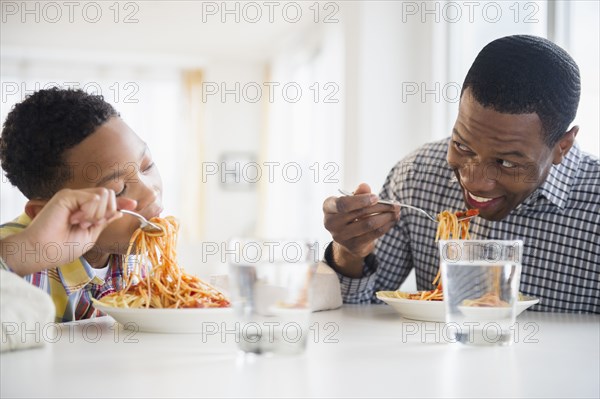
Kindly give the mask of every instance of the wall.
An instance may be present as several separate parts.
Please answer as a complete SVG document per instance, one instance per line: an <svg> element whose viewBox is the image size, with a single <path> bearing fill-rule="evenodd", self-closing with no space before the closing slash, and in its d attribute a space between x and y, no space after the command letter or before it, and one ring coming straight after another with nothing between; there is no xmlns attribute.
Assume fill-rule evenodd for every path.
<svg viewBox="0 0 600 399"><path fill-rule="evenodd" d="M379 191L391 167L403 157L424 143L432 140L431 103L420 101L420 96L407 95L406 86L431 81L431 45L434 26L416 22L401 23L402 7L401 3L380 2L356 3L343 8L348 13L346 31L346 86L347 92L346 125L345 184L348 189L353 189L361 182L367 182L375 193Z"/></svg>

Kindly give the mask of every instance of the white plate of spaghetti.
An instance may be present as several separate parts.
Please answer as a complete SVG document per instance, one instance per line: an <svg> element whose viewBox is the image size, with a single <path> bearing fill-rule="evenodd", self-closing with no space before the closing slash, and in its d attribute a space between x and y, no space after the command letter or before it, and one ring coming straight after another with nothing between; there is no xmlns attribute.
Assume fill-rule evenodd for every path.
<svg viewBox="0 0 600 399"><path fill-rule="evenodd" d="M133 266L126 267L123 272L123 289L109 294L94 302L94 307L111 316L127 328L150 332L191 332L200 333L214 327L221 328L220 323L230 321L233 317L233 311L229 301L220 290L195 276L188 274L177 264L175 251L179 226L177 220L171 217L163 218L155 217L149 220L162 228L162 232L148 232L138 229L133 235L126 255L134 258ZM206 323L213 323L210 327Z"/></svg>
<svg viewBox="0 0 600 399"><path fill-rule="evenodd" d="M128 329L142 332L163 333L197 333L199 334L214 331L222 331L233 328L234 316L232 308L189 308L177 309L137 308L119 308L103 305L99 302L95 302L95 308L107 314Z"/></svg>
<svg viewBox="0 0 600 399"><path fill-rule="evenodd" d="M410 292L392 291L380 291L376 293L377 298L391 306L401 315L405 318L414 320L440 322L445 322L445 305L443 301L443 288L440 276L439 270L432 283L435 289L427 291ZM438 215L438 225L435 240L462 239L470 239L469 231L470 219L458 220L463 216L477 216L479 212L476 208L464 211L452 212L445 210ZM517 316L526 309L539 302L539 299L519 294L519 300L516 307ZM493 311L479 309L472 310L484 317L489 317ZM466 312L473 311L467 308Z"/></svg>
<svg viewBox="0 0 600 399"><path fill-rule="evenodd" d="M409 299L411 296L420 295L420 292L380 291L376 294L378 298L394 308L401 316L407 319L423 321L445 322L445 305L442 300L432 301L413 299ZM540 299L520 294L516 309L517 316L528 308L538 303Z"/></svg>
<svg viewBox="0 0 600 399"><path fill-rule="evenodd" d="M429 301L414 299L409 299L410 296L418 293L412 292L390 291L380 291L376 293L377 298L383 301L394 308L402 317L413 320L441 322L445 322L445 310L443 301Z"/></svg>

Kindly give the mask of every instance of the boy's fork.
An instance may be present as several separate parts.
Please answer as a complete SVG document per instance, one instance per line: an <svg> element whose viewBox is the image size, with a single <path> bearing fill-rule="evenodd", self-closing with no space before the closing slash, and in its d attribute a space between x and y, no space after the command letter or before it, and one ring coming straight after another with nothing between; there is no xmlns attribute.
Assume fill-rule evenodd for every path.
<svg viewBox="0 0 600 399"><path fill-rule="evenodd" d="M161 227L149 221L143 216L135 212L127 210L120 210L120 212L133 216L139 219L141 223L140 228L145 231L148 232L162 232L163 230Z"/></svg>

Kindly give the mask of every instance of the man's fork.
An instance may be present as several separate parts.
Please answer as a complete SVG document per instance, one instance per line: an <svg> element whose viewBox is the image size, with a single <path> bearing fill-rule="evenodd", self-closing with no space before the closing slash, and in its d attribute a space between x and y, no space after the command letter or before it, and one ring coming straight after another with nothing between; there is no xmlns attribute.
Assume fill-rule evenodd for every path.
<svg viewBox="0 0 600 399"><path fill-rule="evenodd" d="M394 200L387 200L381 199L377 201L380 204L395 205L399 205L400 207L404 207L412 209L422 213L429 219L437 223L438 221L437 216L434 217L424 210L420 208L410 205L404 204ZM345 190L339 189L338 191L342 194L346 196L352 196L355 194ZM470 219L478 215L473 215L469 216L465 216L457 219L460 221Z"/></svg>

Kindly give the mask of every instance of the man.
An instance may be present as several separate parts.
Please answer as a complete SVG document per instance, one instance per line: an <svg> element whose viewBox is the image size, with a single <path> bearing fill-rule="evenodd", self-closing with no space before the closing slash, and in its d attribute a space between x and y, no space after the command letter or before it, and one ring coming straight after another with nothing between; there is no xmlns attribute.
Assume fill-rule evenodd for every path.
<svg viewBox="0 0 600 399"><path fill-rule="evenodd" d="M379 197L421 207L433 215L445 210L479 209L481 216L472 220L470 232L474 239L523 239L525 244L520 292L540 298L537 310L563 312L600 313L600 239L600 164L598 159L584 153L574 144L579 127L570 125L576 114L580 93L579 69L573 59L562 49L548 40L532 36L518 35L497 39L486 46L477 56L463 83L458 116L450 138L426 145L398 163L389 174ZM331 232L334 242L326 249L325 260L338 272L345 303L369 303L378 301L374 296L378 290L397 290L411 270L415 268L418 290L429 290L438 270L439 254L435 241L436 224L413 211L378 203L367 184L361 184L352 197L328 198L323 205L325 227Z"/></svg>

